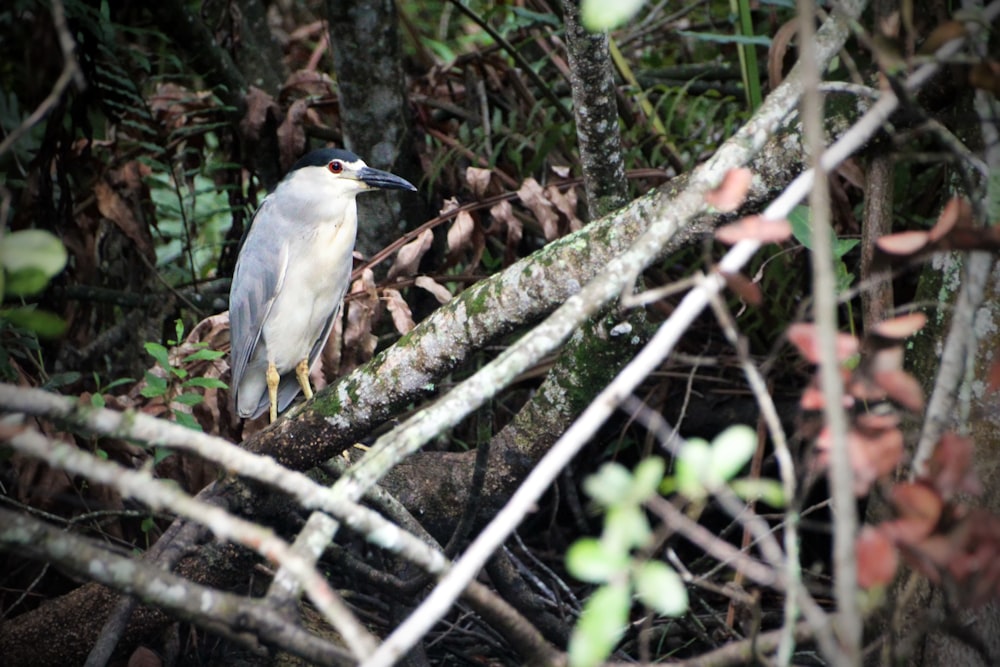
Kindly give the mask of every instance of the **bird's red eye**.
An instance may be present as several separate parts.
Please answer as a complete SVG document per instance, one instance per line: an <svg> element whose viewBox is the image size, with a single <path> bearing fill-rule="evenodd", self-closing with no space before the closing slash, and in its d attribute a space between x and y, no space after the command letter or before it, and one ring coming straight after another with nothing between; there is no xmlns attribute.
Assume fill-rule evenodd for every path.
<svg viewBox="0 0 1000 667"><path fill-rule="evenodd" d="M344 167L343 163L339 160L333 160L328 164L328 168L331 172L335 174L339 174L343 171Z"/></svg>

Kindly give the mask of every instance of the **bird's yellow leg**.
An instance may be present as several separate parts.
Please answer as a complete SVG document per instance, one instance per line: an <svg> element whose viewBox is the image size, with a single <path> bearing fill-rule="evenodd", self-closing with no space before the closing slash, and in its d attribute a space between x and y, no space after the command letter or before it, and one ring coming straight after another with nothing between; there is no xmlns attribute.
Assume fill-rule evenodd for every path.
<svg viewBox="0 0 1000 667"><path fill-rule="evenodd" d="M296 376L305 397L308 400L313 398L313 394L310 383L309 376L309 366L308 359L303 359L296 365Z"/></svg>
<svg viewBox="0 0 1000 667"><path fill-rule="evenodd" d="M275 422L277 418L277 395L280 379L280 375L277 371L273 362L269 362L266 374L266 379L268 391L270 408L269 412L270 422Z"/></svg>

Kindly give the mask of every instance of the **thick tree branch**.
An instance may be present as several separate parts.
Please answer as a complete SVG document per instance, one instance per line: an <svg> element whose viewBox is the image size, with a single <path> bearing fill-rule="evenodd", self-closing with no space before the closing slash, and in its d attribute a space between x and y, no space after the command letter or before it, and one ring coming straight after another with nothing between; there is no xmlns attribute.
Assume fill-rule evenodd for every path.
<svg viewBox="0 0 1000 667"><path fill-rule="evenodd" d="M76 575L138 597L185 620L250 647L259 648L254 635L266 642L321 665L347 664L350 656L345 650L285 621L272 608L237 594L226 593L194 583L181 576L167 572L157 566L113 553L89 540L61 530L23 514L0 509L0 550L14 550L24 556L52 563ZM31 656L24 661L10 664L30 664ZM15 658L7 652L5 659Z"/></svg>

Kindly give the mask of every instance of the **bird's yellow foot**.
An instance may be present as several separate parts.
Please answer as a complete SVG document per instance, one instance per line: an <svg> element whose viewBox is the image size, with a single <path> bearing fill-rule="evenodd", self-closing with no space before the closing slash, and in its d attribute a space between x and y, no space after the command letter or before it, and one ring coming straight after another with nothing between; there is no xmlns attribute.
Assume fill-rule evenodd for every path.
<svg viewBox="0 0 1000 667"><path fill-rule="evenodd" d="M276 369L274 363L269 362L266 377L269 399L269 411L270 423L276 422L277 417L277 393L280 380L280 376Z"/></svg>
<svg viewBox="0 0 1000 667"><path fill-rule="evenodd" d="M309 377L309 366L308 359L303 359L296 365L296 376L305 397L308 400L313 398L313 392L311 388Z"/></svg>

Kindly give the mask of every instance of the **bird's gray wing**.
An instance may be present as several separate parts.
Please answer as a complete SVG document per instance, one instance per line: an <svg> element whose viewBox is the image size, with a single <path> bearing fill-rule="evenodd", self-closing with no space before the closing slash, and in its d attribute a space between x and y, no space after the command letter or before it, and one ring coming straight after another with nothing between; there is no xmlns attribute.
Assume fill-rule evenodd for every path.
<svg viewBox="0 0 1000 667"><path fill-rule="evenodd" d="M282 235L269 229L269 202L265 199L255 215L245 243L239 255L230 292L231 385L234 403L242 416L256 417L263 411L259 406L267 407L266 381L261 398L260 391L267 365L266 354L254 355L261 340L262 328L283 282L288 262L287 246ZM251 416L247 414L246 406L253 402L259 404ZM258 394L254 396L245 395L240 399L240 391Z"/></svg>

